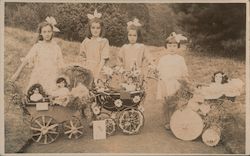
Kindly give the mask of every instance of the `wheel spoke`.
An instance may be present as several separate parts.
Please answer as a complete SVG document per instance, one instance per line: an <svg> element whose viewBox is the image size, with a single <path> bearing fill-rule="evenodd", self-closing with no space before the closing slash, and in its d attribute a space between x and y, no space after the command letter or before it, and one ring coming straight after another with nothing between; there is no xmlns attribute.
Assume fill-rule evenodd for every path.
<svg viewBox="0 0 250 156"><path fill-rule="evenodd" d="M37 134L32 134L32 137L40 135L42 133L35 133Z"/></svg>
<svg viewBox="0 0 250 156"><path fill-rule="evenodd" d="M40 128L30 127L31 130L40 131L42 130Z"/></svg>
<svg viewBox="0 0 250 156"><path fill-rule="evenodd" d="M52 142L54 139L49 133L47 134L51 140Z"/></svg>
<svg viewBox="0 0 250 156"><path fill-rule="evenodd" d="M45 116L43 114L42 118L43 126L46 126L45 120Z"/></svg>
<svg viewBox="0 0 250 156"><path fill-rule="evenodd" d="M74 133L70 133L69 137L71 140L71 138L73 134Z"/></svg>
<svg viewBox="0 0 250 156"><path fill-rule="evenodd" d="M43 125L41 125L41 123L37 120L34 121L41 127L43 127Z"/></svg>
<svg viewBox="0 0 250 156"><path fill-rule="evenodd" d="M50 123L52 120L52 118L50 118L49 121L48 121L46 126L48 127Z"/></svg>
<svg viewBox="0 0 250 156"><path fill-rule="evenodd" d="M81 126L76 128L77 130L85 127Z"/></svg>
<svg viewBox="0 0 250 156"><path fill-rule="evenodd" d="M83 132L78 130L77 129L77 133L83 134Z"/></svg>
<svg viewBox="0 0 250 156"><path fill-rule="evenodd" d="M65 134L72 133L72 130L68 130L70 131L66 131Z"/></svg>
<svg viewBox="0 0 250 156"><path fill-rule="evenodd" d="M44 144L47 144L47 134L45 135Z"/></svg>
<svg viewBox="0 0 250 156"><path fill-rule="evenodd" d="M50 131L48 131L48 133L53 134L58 134L58 132Z"/></svg>
<svg viewBox="0 0 250 156"><path fill-rule="evenodd" d="M50 129L48 130L53 129L58 126L57 122L56 124L51 125L47 128Z"/></svg>
<svg viewBox="0 0 250 156"><path fill-rule="evenodd" d="M70 123L71 127L74 127L72 120L70 120Z"/></svg>
<svg viewBox="0 0 250 156"><path fill-rule="evenodd" d="M71 127L65 124L64 126L70 129L71 129Z"/></svg>
<svg viewBox="0 0 250 156"><path fill-rule="evenodd" d="M38 143L40 141L42 137L42 132L37 140Z"/></svg>

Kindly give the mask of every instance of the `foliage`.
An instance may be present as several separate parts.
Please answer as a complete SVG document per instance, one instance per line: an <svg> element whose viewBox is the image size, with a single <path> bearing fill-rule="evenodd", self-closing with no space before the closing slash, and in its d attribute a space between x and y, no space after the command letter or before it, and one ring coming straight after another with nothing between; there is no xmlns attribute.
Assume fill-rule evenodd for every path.
<svg viewBox="0 0 250 156"><path fill-rule="evenodd" d="M246 5L238 3L222 4L203 4L195 3L197 4L189 3L184 4L172 4L171 6L176 14L178 14L178 24L188 35L191 40L191 46L194 48L200 48L201 51L207 51L215 53L220 53L233 56L240 55L245 55L245 49L246 11Z"/></svg>

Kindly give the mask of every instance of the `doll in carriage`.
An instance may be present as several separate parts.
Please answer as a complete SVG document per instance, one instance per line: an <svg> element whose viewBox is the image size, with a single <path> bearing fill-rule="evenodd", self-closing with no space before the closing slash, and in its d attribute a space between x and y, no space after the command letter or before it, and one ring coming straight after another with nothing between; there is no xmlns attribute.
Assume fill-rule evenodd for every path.
<svg viewBox="0 0 250 156"><path fill-rule="evenodd" d="M104 67L104 73L106 73L106 80L97 80L95 85L93 89L93 93L94 93L96 97L96 101L92 105L92 109L96 119L101 120L106 119L106 131L107 135L112 135L116 130L117 124L122 131L122 132L130 135L139 133L144 123L143 108L142 103L145 97L145 92L143 86L143 81L141 81L140 75L134 75L136 71L125 72L122 68L116 67L113 69L108 67Z"/></svg>
<svg viewBox="0 0 250 156"><path fill-rule="evenodd" d="M89 90L92 84L93 80L92 72L82 67L78 66L69 66L63 71L64 75L59 77L55 83L57 84L58 88L54 90L51 94L47 94L43 88L43 86L39 84L34 84L28 89L27 94L19 93L22 99L20 99L18 104L23 112L26 123L30 126L31 135L31 139L35 142L42 144L48 144L54 142L58 137L62 133L70 139L77 139L81 137L84 133L86 122L83 117L86 108L90 107L92 100L89 94ZM16 84L12 84L13 86Z"/></svg>
<svg viewBox="0 0 250 156"><path fill-rule="evenodd" d="M237 103L235 99L241 94L243 86L243 82L239 79L228 79L227 75L221 71L213 73L211 84L207 85L198 85L196 89L193 91L193 95L191 99L187 103L183 109L176 110L171 118L170 125L172 131L176 137L182 140L194 140L202 134L202 139L205 144L209 146L216 146L221 139L222 132L224 131L225 126L230 118L230 110Z"/></svg>

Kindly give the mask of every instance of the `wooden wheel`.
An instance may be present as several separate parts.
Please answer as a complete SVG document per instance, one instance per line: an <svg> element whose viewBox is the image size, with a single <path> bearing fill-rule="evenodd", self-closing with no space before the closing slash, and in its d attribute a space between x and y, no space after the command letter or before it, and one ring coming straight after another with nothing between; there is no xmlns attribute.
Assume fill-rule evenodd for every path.
<svg viewBox="0 0 250 156"><path fill-rule="evenodd" d="M114 134L115 130L116 132L116 124L114 119L112 119L108 113L103 112L97 116L96 119L99 120L105 120L106 129L106 133L107 135L111 135Z"/></svg>
<svg viewBox="0 0 250 156"><path fill-rule="evenodd" d="M195 112L188 108L187 108L183 110L179 110L175 111L170 120L170 126L171 130L176 137L182 140L185 140L190 141L195 139L201 135L204 126L202 118Z"/></svg>
<svg viewBox="0 0 250 156"><path fill-rule="evenodd" d="M31 129L32 140L38 143L43 144L49 144L55 141L59 135L58 125L59 127L59 125L55 119L49 116L40 116L31 121L30 129Z"/></svg>
<svg viewBox="0 0 250 156"><path fill-rule="evenodd" d="M72 117L72 119L68 120L63 123L64 133L64 134L68 136L69 139L73 139L72 138L76 139L80 138L83 134L84 127L83 126L80 120L76 117Z"/></svg>
<svg viewBox="0 0 250 156"><path fill-rule="evenodd" d="M141 128L144 124L144 118L143 114L139 110L132 108L133 109L125 110L123 111L120 116L118 121L119 123L119 127L122 129L123 133L128 134L135 134L139 132Z"/></svg>

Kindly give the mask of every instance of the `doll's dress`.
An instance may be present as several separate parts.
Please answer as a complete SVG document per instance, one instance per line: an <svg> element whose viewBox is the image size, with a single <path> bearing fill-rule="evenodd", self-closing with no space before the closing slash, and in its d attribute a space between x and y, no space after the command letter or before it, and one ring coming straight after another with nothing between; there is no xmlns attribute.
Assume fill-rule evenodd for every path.
<svg viewBox="0 0 250 156"><path fill-rule="evenodd" d="M66 106L68 101L69 96L69 92L70 93L68 88L67 87L63 87L61 88L56 89L58 90L53 91L52 96L56 97L55 98L53 101L54 103L64 106Z"/></svg>
<svg viewBox="0 0 250 156"><path fill-rule="evenodd" d="M30 100L34 102L37 102L43 99L43 96L39 93L35 93L30 96Z"/></svg>

